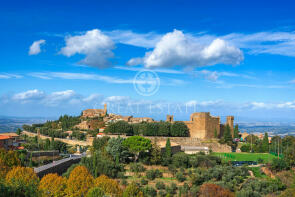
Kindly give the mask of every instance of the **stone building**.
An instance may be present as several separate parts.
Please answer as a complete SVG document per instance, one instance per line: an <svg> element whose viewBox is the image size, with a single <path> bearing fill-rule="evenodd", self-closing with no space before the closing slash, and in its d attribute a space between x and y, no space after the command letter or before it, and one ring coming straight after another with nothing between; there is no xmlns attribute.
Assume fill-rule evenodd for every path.
<svg viewBox="0 0 295 197"><path fill-rule="evenodd" d="M228 116L225 125L224 125L220 123L220 117L215 117L210 115L210 112L197 112L190 115L190 121L184 121L184 122L187 126L189 129L191 139L192 138L208 139L216 137L215 136L215 131L217 135L217 137L219 137L223 135L224 127L226 125L229 125L231 129L232 134L233 132L233 128L234 122L233 124L234 117L232 116ZM173 116L167 116L167 121L172 122L173 122Z"/></svg>
<svg viewBox="0 0 295 197"><path fill-rule="evenodd" d="M107 115L107 104L104 104L104 109L87 109L82 112L82 117L90 118L99 117L103 117Z"/></svg>

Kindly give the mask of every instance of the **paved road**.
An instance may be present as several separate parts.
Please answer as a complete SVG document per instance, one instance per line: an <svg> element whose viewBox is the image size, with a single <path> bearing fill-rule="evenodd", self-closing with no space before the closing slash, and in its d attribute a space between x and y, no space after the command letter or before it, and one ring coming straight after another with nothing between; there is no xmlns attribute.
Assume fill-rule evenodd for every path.
<svg viewBox="0 0 295 197"><path fill-rule="evenodd" d="M81 159L83 157L87 155L83 154L81 155L70 155L70 157L68 158L63 159L56 161L53 162L39 167L35 167L34 170L34 172L38 174L39 173L43 171L48 169L53 168L61 164L71 160Z"/></svg>

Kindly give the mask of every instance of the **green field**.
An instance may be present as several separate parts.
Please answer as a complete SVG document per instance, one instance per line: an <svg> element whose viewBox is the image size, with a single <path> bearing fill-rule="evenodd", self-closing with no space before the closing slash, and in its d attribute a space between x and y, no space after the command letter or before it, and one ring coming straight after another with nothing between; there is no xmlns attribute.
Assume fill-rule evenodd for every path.
<svg viewBox="0 0 295 197"><path fill-rule="evenodd" d="M271 154L265 153L212 153L213 155L221 157L223 160L228 161L258 161L259 158L263 159L265 163L271 162L273 158L275 158L277 157Z"/></svg>

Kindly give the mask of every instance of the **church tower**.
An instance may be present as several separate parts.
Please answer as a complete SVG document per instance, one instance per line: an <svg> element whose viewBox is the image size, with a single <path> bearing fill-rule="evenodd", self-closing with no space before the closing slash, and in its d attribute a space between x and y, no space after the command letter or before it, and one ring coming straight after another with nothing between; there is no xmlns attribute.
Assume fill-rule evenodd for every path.
<svg viewBox="0 0 295 197"><path fill-rule="evenodd" d="M107 115L107 104L105 102L104 107L104 115Z"/></svg>

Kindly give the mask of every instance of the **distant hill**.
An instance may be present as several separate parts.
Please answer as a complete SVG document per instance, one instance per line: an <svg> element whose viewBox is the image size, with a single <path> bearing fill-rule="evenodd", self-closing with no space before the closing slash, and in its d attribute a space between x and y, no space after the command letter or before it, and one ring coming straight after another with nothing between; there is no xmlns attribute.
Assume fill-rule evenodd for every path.
<svg viewBox="0 0 295 197"><path fill-rule="evenodd" d="M36 123L42 123L47 121L48 120L53 120L57 118L53 118L35 117L12 117L0 116L0 133L7 132L15 131L18 129L16 128L21 128L23 124L28 124L30 125Z"/></svg>

